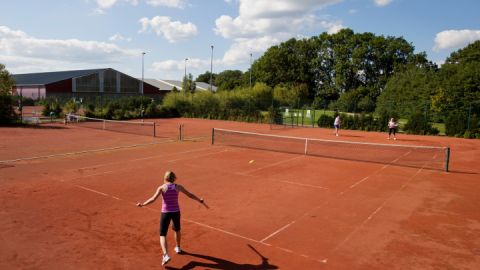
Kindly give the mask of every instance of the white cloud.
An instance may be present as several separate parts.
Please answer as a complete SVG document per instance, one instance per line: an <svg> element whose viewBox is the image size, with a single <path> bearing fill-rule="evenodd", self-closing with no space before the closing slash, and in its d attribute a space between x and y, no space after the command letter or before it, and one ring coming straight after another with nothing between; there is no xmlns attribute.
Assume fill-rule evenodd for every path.
<svg viewBox="0 0 480 270"><path fill-rule="evenodd" d="M184 8L186 4L185 0L147 0L147 4L153 6L163 6L175 8Z"/></svg>
<svg viewBox="0 0 480 270"><path fill-rule="evenodd" d="M116 4L117 0L96 0L96 1L98 8L103 9L108 9L112 7Z"/></svg>
<svg viewBox="0 0 480 270"><path fill-rule="evenodd" d="M279 43L292 37L298 37L304 31L309 30L321 32L335 33L344 27L340 20L336 20L322 19L316 16L316 12L327 6L340 2L342 0L277 0L273 5L271 0L238 0L239 6L239 15L234 18L227 15L223 15L216 19L214 30L216 34L228 39L233 40L233 43L222 59L224 63L230 65L236 65L242 63L248 63L249 59L249 51L260 55L271 46Z"/></svg>
<svg viewBox="0 0 480 270"><path fill-rule="evenodd" d="M232 66L244 63L248 63L250 60L250 52L256 58L264 52L270 47L281 42L283 40L287 39L287 37L283 38L271 36L263 36L265 37L253 38L241 38L234 40L234 42L224 55L221 63L227 66Z"/></svg>
<svg viewBox="0 0 480 270"><path fill-rule="evenodd" d="M10 68L13 66L14 70L23 70L32 68L32 71L38 71L39 66L48 69L54 67L59 69L64 68L74 68L78 66L101 66L103 67L127 61L140 55L141 51L137 50L122 49L115 44L95 41L86 41L75 39L41 39L30 36L22 31L16 31L4 26L0 26L0 62L6 62Z"/></svg>
<svg viewBox="0 0 480 270"><path fill-rule="evenodd" d="M151 71L157 73L163 79L182 79L178 77L183 77L186 63L186 70L187 74L199 74L205 72L206 70L210 70L210 60L204 60L196 58L189 58L185 63L185 59L177 60L169 60L154 62L151 67ZM217 60L214 60L214 66L217 67L221 65L221 61Z"/></svg>
<svg viewBox="0 0 480 270"><path fill-rule="evenodd" d="M181 40L185 40L198 34L197 28L194 24L190 22L186 23L182 23L178 21L171 21L170 17L162 16L157 16L149 20L146 16L138 21L143 25L139 32L146 32L151 30L160 36L163 35L169 42L173 43Z"/></svg>
<svg viewBox="0 0 480 270"><path fill-rule="evenodd" d="M117 33L113 35L108 39L111 41L127 41L129 42L133 39L125 37L122 35L118 33Z"/></svg>
<svg viewBox="0 0 480 270"><path fill-rule="evenodd" d="M389 5L393 0L374 0L374 1L377 6L381 6L381 7Z"/></svg>
<svg viewBox="0 0 480 270"><path fill-rule="evenodd" d="M105 14L105 10L108 9L112 8L114 6L119 2L121 1L117 0L95 0L97 6L98 7L93 10L93 14L95 14L100 15ZM122 1L130 4L135 6L138 5L138 0L120 0Z"/></svg>
<svg viewBox="0 0 480 270"><path fill-rule="evenodd" d="M356 14L358 11L359 10L353 9L349 9L348 12L350 14Z"/></svg>
<svg viewBox="0 0 480 270"><path fill-rule="evenodd" d="M314 14L314 12L326 6L339 2L340 0L277 0L273 6L270 0L239 0L240 4L239 9L239 17L233 18L227 15L223 15L216 20L216 26L214 31L225 38L253 37L263 35L270 35L277 32L297 33L308 28L314 28L321 26Z"/></svg>
<svg viewBox="0 0 480 270"><path fill-rule="evenodd" d="M433 50L437 52L444 49L455 49L462 48L471 43L477 40L480 40L480 30L448 30L437 33L435 40L435 44Z"/></svg>

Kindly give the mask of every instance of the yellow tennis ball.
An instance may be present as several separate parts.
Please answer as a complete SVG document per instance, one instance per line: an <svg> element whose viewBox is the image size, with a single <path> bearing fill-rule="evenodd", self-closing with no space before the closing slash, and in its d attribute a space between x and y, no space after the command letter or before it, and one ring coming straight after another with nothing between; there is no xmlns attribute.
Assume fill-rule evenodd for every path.
<svg viewBox="0 0 480 270"><path fill-rule="evenodd" d="M249 163L251 164L255 162L255 160L250 160Z"/></svg>

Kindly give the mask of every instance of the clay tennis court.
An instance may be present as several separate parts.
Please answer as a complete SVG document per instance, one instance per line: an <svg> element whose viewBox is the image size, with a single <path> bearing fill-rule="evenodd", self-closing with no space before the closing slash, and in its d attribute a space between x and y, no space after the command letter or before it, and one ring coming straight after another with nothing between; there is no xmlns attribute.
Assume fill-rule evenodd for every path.
<svg viewBox="0 0 480 270"><path fill-rule="evenodd" d="M167 238L172 259L164 268L172 269L478 269L480 265L480 172L480 141L440 137L400 135L398 141L387 141L384 133L341 130L339 139L332 136L332 130L307 128L270 130L268 125L194 119L156 119L157 129L174 130L180 124L184 125L185 141L177 141L174 135L150 137L55 124L31 128L0 128L0 269L161 269L161 250L158 243L160 201L140 209L134 204L151 197L167 169L175 171L179 182L196 194L205 198L209 209L181 195L182 221L182 247L187 254L177 256L173 251L173 234L170 230ZM212 127L289 136L388 144L447 146L451 148L450 171L339 159L211 144ZM372 150L371 156L382 154Z"/></svg>

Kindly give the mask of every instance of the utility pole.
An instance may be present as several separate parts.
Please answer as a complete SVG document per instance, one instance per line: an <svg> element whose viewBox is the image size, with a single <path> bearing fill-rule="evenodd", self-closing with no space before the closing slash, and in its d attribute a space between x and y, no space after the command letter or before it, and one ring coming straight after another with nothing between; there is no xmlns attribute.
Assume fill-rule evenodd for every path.
<svg viewBox="0 0 480 270"><path fill-rule="evenodd" d="M214 47L215 46L211 45L211 63L210 78L210 91L213 91L212 83L213 69L213 51Z"/></svg>

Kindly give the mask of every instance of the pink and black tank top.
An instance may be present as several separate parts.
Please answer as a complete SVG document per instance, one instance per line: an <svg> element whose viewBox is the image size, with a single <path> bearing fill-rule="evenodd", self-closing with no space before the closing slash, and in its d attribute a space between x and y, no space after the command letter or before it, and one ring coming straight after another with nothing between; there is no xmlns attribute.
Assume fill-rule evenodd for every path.
<svg viewBox="0 0 480 270"><path fill-rule="evenodd" d="M167 184L167 190L163 192L162 190L162 210L160 210L164 213L169 212L179 212L180 210L179 204L178 201L178 192L176 189L176 184Z"/></svg>

